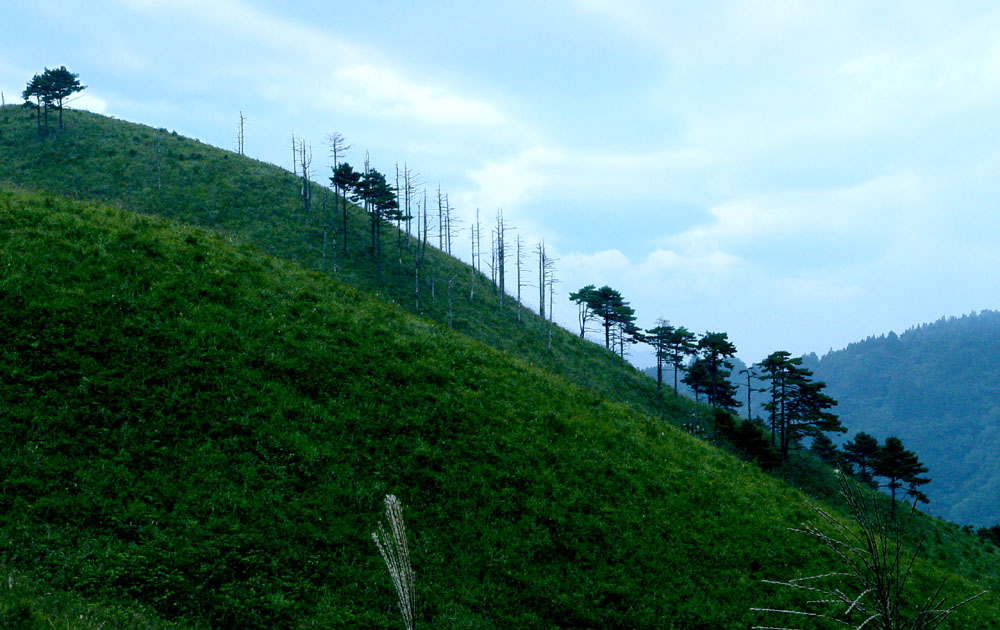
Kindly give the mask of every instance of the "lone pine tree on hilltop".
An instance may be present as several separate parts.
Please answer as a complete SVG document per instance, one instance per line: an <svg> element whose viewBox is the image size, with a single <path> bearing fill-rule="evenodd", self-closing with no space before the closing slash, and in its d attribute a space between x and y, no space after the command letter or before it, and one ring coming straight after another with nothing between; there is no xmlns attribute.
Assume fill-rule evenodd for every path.
<svg viewBox="0 0 1000 630"><path fill-rule="evenodd" d="M73 94L86 89L78 80L78 74L71 73L64 65L57 69L45 68L44 72L33 76L22 93L22 97L29 103L32 98L36 99L35 107L39 133L41 136L41 118L43 110L46 132L48 128L48 108L53 105L59 112L59 127L63 129L63 118L62 113L65 100Z"/></svg>

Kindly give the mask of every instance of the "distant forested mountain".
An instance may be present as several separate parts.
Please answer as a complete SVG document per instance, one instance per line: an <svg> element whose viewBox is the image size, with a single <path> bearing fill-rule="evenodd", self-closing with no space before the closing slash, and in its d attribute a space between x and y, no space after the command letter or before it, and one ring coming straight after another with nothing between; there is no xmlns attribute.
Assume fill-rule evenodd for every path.
<svg viewBox="0 0 1000 630"><path fill-rule="evenodd" d="M925 488L930 500L927 511L961 524L987 526L1000 523L1000 345L1000 312L985 311L956 318L945 318L904 331L867 339L816 359L814 354L805 356L805 364L828 384L828 392L840 402L837 410L851 434L864 430L881 439L895 434L928 465L933 482Z"/></svg>
<svg viewBox="0 0 1000 630"><path fill-rule="evenodd" d="M821 357L811 353L803 356L803 366L814 372L815 380L827 383L826 392L839 402L834 409L849 432L838 439L841 443L862 430L882 440L895 435L927 465L932 482L924 488L931 502L922 509L953 522L988 527L1000 522L1000 311L984 311L977 314L942 319L910 329L901 334L876 335ZM732 382L738 386L739 415L746 417L747 383L743 363L734 358ZM766 419L767 394L752 390L752 415ZM664 386L672 385L672 372L664 371ZM680 393L694 398L693 391L681 384ZM755 389L766 387L766 383L756 379L750 385ZM655 367L644 371L655 379Z"/></svg>

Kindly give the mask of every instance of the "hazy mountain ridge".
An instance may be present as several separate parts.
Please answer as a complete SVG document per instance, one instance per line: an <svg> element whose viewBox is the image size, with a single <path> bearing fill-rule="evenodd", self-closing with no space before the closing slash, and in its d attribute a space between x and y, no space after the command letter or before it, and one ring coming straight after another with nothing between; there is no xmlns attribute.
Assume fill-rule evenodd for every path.
<svg viewBox="0 0 1000 630"><path fill-rule="evenodd" d="M919 455L929 469L933 482L925 488L931 501L926 510L958 523L989 526L1000 522L1000 445L1000 312L988 310L959 317L950 317L912 328L898 335L891 333L858 342L820 357L814 368L818 378L827 382L829 393L839 401L837 411L852 433L863 430L881 439L894 434Z"/></svg>

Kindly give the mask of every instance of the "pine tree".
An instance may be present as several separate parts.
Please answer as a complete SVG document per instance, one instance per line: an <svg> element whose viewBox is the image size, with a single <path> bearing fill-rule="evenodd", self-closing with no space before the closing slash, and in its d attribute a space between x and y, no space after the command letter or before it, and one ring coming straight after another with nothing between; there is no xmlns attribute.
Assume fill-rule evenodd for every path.
<svg viewBox="0 0 1000 630"><path fill-rule="evenodd" d="M678 394L678 373L684 369L683 366L685 360L696 353L695 334L682 326L676 328L667 340L665 351L666 359L674 367L674 381L673 385L675 398Z"/></svg>
<svg viewBox="0 0 1000 630"><path fill-rule="evenodd" d="M895 516L896 491L903 490L905 494L921 502L928 502L927 496L916 488L930 482L930 478L919 476L929 471L919 460L916 454L904 448L900 439L896 437L888 437L879 452L874 467L874 475L888 479L885 487L889 488L892 500L891 507L891 514Z"/></svg>
<svg viewBox="0 0 1000 630"><path fill-rule="evenodd" d="M86 89L86 86L81 85L78 79L79 74L74 74L67 70L65 66L61 66L60 68L51 70L46 67L43 77L45 76L48 87L50 100L55 103L55 105L59 112L59 128L63 129L63 118L62 113L65 99L73 94Z"/></svg>
<svg viewBox="0 0 1000 630"><path fill-rule="evenodd" d="M764 406L770 413L773 445L777 437L784 462L788 459L790 445L805 436L817 437L823 433L846 431L835 414L827 410L837 405L837 401L822 392L826 383L811 381L812 372L801 366L802 358L792 358L787 351L776 351L759 364L764 372L764 379L771 382L771 400Z"/></svg>
<svg viewBox="0 0 1000 630"><path fill-rule="evenodd" d="M727 333L719 332L706 332L698 342L697 347L705 364L708 375L707 389L708 403L714 407L721 407L725 409L732 409L742 404L735 399L736 388L729 380L733 365L728 359L736 355L736 346L729 341Z"/></svg>
<svg viewBox="0 0 1000 630"><path fill-rule="evenodd" d="M353 202L358 200L357 194L361 179L361 174L355 171L349 163L343 162L336 166L330 179L338 195L341 206L342 216L342 232L343 252L345 259L348 255L347 203L349 196Z"/></svg>
<svg viewBox="0 0 1000 630"><path fill-rule="evenodd" d="M569 299L578 305L578 322L580 326L580 337L583 338L587 328L587 323L595 317L591 304L595 301L597 289L594 284L589 284L577 291L570 293Z"/></svg>
<svg viewBox="0 0 1000 630"><path fill-rule="evenodd" d="M813 439L810 450L818 456L825 463L832 465L837 462L838 450L835 443L824 433L821 433Z"/></svg>
<svg viewBox="0 0 1000 630"><path fill-rule="evenodd" d="M657 363L657 392L660 393L662 386L662 375L664 362L668 359L667 350L671 339L676 329L661 318L655 327L647 330L645 338L647 343L653 347ZM571 293L571 299L574 297Z"/></svg>
<svg viewBox="0 0 1000 630"><path fill-rule="evenodd" d="M853 439L844 444L845 460L851 464L857 467L857 478L869 485L875 485L872 474L880 449L877 439L864 432L858 432Z"/></svg>

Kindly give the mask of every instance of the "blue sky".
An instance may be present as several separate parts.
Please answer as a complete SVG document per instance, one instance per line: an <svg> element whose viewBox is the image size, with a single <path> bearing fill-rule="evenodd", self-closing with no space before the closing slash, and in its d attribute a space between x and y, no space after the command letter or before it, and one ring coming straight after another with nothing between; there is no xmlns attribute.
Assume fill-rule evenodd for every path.
<svg viewBox="0 0 1000 630"><path fill-rule="evenodd" d="M661 317L699 332L727 331L748 363L776 350L823 353L864 337L974 310L1000 308L1000 176L1000 8L989 2L724 1L699 3L634 0L553 0L546 2L269 2L254 0L115 0L72 2L6 2L0 32L0 87L7 101L16 100L29 77L46 66L67 65L89 88L75 106L189 135L234 150L238 112L248 116L246 148L250 155L290 168L292 132L314 144L316 176L326 178L326 134L340 131L353 147L346 159L358 164L367 150L375 167L387 173L403 162L419 172L431 191L440 183L468 227L478 207L486 219L502 208L509 225L531 245L545 238L561 279L558 318L573 330L576 311L564 296L587 283L612 285L631 301L644 327ZM634 362L648 364L648 351L636 349ZM455 251L468 258L465 232Z"/></svg>

